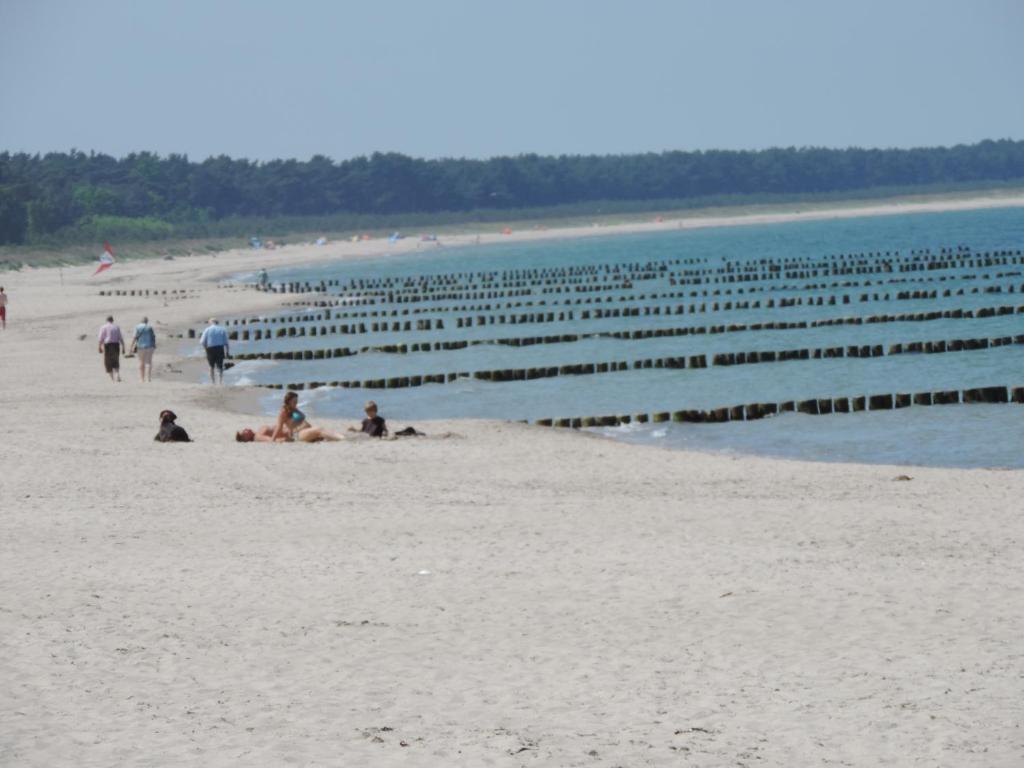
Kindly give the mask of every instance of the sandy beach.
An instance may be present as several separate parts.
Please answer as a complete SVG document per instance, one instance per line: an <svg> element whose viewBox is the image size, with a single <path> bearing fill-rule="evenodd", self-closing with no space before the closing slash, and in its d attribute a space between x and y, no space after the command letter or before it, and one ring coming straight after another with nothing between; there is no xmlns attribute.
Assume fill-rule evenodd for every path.
<svg viewBox="0 0 1024 768"><path fill-rule="evenodd" d="M221 284L232 273L336 259L370 258L434 246L410 238L120 263L99 277L92 265L0 273L10 300L7 331L0 333L0 401L5 415L0 443L0 681L0 766L808 766L812 765L1012 768L1024 764L1024 520L1024 472L807 463L670 451L622 444L585 434L498 422L418 422L428 438L307 445L235 444L234 431L266 422L252 394L202 385L183 355L198 348L170 337L210 316L273 309L289 298ZM1024 205L1022 196L668 220L658 223L484 234L481 243L824 218ZM147 314L158 332L154 382L140 385L134 360L123 360L121 385L105 377L95 333L108 313L127 331ZM160 409L171 408L196 442L164 445L152 441ZM109 289L190 290L183 298L99 296ZM447 247L477 241L468 234L444 239Z"/></svg>

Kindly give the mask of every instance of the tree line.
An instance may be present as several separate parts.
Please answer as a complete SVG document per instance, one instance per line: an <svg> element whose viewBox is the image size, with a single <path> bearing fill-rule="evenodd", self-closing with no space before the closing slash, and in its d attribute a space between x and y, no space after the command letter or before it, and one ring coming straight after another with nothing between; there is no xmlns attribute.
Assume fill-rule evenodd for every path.
<svg viewBox="0 0 1024 768"><path fill-rule="evenodd" d="M193 234L216 222L282 219L297 222L341 214L357 217L431 214L480 212L483 218L493 218L494 212L616 201L626 204L730 197L823 195L885 188L1009 182L1024 179L1024 141L988 140L972 145L908 149L873 149L779 148L754 151L684 151L606 156L541 156L533 154L487 159L418 159L395 153L380 153L337 162L319 154L307 161L281 160L262 162L219 156L196 162L181 154L133 153L119 159L100 153L75 151L44 154L0 153L0 244L33 243L62 238L68 241L101 238L112 232L127 232L139 240Z"/></svg>

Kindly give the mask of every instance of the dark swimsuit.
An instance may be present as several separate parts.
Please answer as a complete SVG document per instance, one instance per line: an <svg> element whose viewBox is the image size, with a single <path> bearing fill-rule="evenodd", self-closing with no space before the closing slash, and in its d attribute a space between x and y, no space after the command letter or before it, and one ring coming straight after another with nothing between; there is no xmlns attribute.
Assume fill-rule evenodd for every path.
<svg viewBox="0 0 1024 768"><path fill-rule="evenodd" d="M385 420L379 415L371 418L363 419L361 431L367 434L371 437L382 437L386 431Z"/></svg>

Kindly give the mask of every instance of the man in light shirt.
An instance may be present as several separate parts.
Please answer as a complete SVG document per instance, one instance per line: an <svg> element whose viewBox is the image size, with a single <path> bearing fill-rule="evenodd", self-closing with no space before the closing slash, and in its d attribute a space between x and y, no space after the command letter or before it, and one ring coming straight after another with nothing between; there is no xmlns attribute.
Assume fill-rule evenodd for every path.
<svg viewBox="0 0 1024 768"><path fill-rule="evenodd" d="M104 368L113 382L120 382L119 365L120 354L125 352L125 346L123 336L119 327L115 324L112 316L108 316L104 325L100 328L98 336L98 352L104 355Z"/></svg>
<svg viewBox="0 0 1024 768"><path fill-rule="evenodd" d="M220 383L223 383L224 360L229 354L228 332L219 325L216 318L210 318L208 326L204 330L200 338L200 343L205 350L210 370L211 383L217 383L216 374L219 370Z"/></svg>

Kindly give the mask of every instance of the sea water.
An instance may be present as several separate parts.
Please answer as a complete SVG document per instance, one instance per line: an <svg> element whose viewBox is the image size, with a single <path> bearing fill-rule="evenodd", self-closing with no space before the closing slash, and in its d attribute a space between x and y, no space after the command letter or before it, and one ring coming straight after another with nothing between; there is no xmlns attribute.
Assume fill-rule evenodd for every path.
<svg viewBox="0 0 1024 768"><path fill-rule="evenodd" d="M975 253L1024 249L1024 209L882 216L448 248L427 241L415 253L271 272L271 283L391 278L647 262L668 265L660 277L612 292L541 294L538 287L528 296L374 305L355 309L399 311L392 320L442 319L444 330L320 335L235 343L234 352L264 352L542 336L784 321L789 322L1003 306L1024 306L1024 266L1013 265L759 281L754 283L669 286L668 276L687 268L856 254L949 249ZM584 338L576 342L515 347L484 343L459 350L396 354L368 351L351 357L301 361L242 361L228 373L228 382L266 384L319 381L358 381L393 377L622 361L631 363L628 371L497 383L473 378L399 389L321 387L301 394L312 416L359 419L363 401L374 398L393 426L450 418L538 419L714 408L739 404L1024 384L1024 345L1016 344L983 350L859 358L847 357L726 366L711 366L713 354L859 345L882 345L970 338L995 338L1024 334L1024 313L981 318L827 326L641 339ZM975 467L1024 467L1024 405L925 406L824 416L786 414L757 421L716 424L634 424L595 430L616 439L680 448L783 456L803 459ZM627 305L659 308L758 300L761 308L582 320L581 311ZM573 310L573 321L456 327L455 317L528 313ZM707 354L709 367L702 369L631 368L634 360ZM536 306L474 311L445 311L457 307L532 301ZM559 302L599 296L632 300L565 306ZM897 300L900 291L936 291L936 298ZM803 299L798 306L767 308L767 299ZM684 290L686 298L651 298L651 294ZM329 300L345 299L346 291L331 287ZM320 327L350 321L336 319L307 324ZM281 394L275 391L267 397L268 410ZM824 299L822 306L806 304L809 297ZM377 318L359 318L369 327Z"/></svg>

